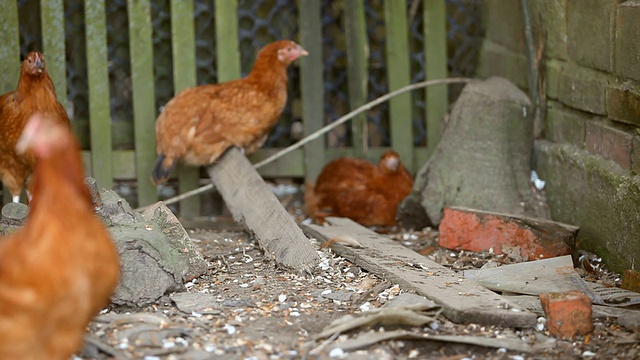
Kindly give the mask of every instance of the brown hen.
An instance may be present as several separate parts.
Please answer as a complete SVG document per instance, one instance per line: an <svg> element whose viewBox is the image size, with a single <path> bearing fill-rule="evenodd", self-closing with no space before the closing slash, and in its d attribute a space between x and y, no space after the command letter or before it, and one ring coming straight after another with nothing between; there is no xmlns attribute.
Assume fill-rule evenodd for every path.
<svg viewBox="0 0 640 360"><path fill-rule="evenodd" d="M35 165L35 159L32 154L16 154L15 147L18 139L28 119L36 113L41 113L56 122L70 127L70 123L65 109L57 100L53 83L47 72L44 56L39 52L30 52L23 62L18 85L16 90L5 94L0 97L0 179L12 196L14 202L18 202L21 192L32 173Z"/></svg>
<svg viewBox="0 0 640 360"><path fill-rule="evenodd" d="M73 353L81 349L86 328L92 317L108 304L119 277L120 266L117 252L109 234L102 223L94 214L91 196L85 184L79 148L68 126L60 124L53 120L36 115L27 124L17 146L23 151L30 150L38 160L32 182L34 198L26 224L14 234L0 239L0 359L42 360L47 359L68 360Z"/></svg>
<svg viewBox="0 0 640 360"><path fill-rule="evenodd" d="M306 194L307 213L317 222L323 222L325 217L330 216L347 217L365 226L392 226L396 224L396 216L398 204L411 192L413 184L413 178L400 161L398 154L394 151L387 151L380 158L378 167L364 160L346 157L333 160L326 165L318 177L314 188Z"/></svg>
<svg viewBox="0 0 640 360"><path fill-rule="evenodd" d="M211 164L229 147L236 146L243 149L247 155L257 150L265 141L269 130L275 125L283 110L287 100L287 66L298 58L308 54L300 45L288 40L281 40L266 45L258 54L253 68L247 77L219 84L208 84L189 88L181 92L168 102L156 122L156 134L158 158L152 173L152 180L156 185L166 181L179 159L189 165L196 166Z"/></svg>

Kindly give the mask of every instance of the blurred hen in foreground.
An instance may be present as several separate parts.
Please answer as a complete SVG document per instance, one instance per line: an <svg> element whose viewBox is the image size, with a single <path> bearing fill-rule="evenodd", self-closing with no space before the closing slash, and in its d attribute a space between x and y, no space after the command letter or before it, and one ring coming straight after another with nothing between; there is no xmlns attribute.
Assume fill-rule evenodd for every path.
<svg viewBox="0 0 640 360"><path fill-rule="evenodd" d="M17 145L20 152L31 151L37 159L32 185L34 198L26 224L16 233L0 239L0 359L69 359L72 354L81 349L85 330L92 317L107 305L119 278L120 266L117 252L109 234L102 223L94 214L91 196L85 184L79 148L68 126L37 114L29 120Z"/></svg>
<svg viewBox="0 0 640 360"><path fill-rule="evenodd" d="M219 84L207 84L186 89L170 100L156 121L156 134L158 158L152 173L152 180L156 185L166 181L179 159L189 165L198 166L212 164L228 147L235 146L243 148L246 154L251 154L263 144L269 131L279 119L287 100L287 66L300 57L309 54L299 45L287 39L267 44L258 54L252 70L247 77Z"/></svg>
<svg viewBox="0 0 640 360"><path fill-rule="evenodd" d="M28 119L36 113L40 113L56 122L71 127L66 111L57 100L53 83L47 72L44 56L38 52L30 52L23 62L18 85L16 90L5 94L0 97L0 179L11 194L14 202L18 202L20 195L27 180L33 172L35 164L35 157L30 153L18 154L15 149L16 144Z"/></svg>
<svg viewBox="0 0 640 360"><path fill-rule="evenodd" d="M307 212L316 222L323 222L324 218L328 216L346 217L366 226L392 226L396 223L395 219L398 205L411 191L413 184L413 178L400 161L398 154L394 151L387 151L380 158L378 167L364 160L345 157L331 161L322 170L313 189L307 189L305 196Z"/></svg>

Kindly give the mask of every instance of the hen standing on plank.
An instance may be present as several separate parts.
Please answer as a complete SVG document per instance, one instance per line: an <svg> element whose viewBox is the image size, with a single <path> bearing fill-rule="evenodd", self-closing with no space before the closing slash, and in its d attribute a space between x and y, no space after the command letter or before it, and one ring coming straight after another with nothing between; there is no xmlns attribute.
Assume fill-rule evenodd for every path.
<svg viewBox="0 0 640 360"><path fill-rule="evenodd" d="M16 90L5 94L0 97L0 179L11 194L14 202L18 202L20 195L25 184L33 172L35 165L35 158L31 153L17 154L15 147L18 140L27 121L32 115L39 113L51 119L55 122L70 127L69 119L64 108L57 100L53 83L47 71L43 54L39 52L30 52L23 62L18 85Z"/></svg>
<svg viewBox="0 0 640 360"><path fill-rule="evenodd" d="M198 166L212 164L228 147L235 146L243 148L246 154L251 154L263 144L269 131L279 119L287 100L287 66L300 57L308 55L307 51L293 41L283 40L268 44L259 52L253 68L247 77L219 84L209 84L189 88L181 92L168 102L156 122L156 136L158 157L152 172L152 180L157 185L165 182L179 160L189 165Z"/></svg>

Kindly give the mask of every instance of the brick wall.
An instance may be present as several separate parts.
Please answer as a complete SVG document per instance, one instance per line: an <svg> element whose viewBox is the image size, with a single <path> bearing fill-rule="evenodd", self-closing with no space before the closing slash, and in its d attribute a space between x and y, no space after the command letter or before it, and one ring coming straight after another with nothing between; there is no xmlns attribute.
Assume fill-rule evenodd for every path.
<svg viewBox="0 0 640 360"><path fill-rule="evenodd" d="M619 271L640 264L640 0L529 0L534 37L538 41L544 39L543 71L547 106L543 133L536 145L535 160L540 173L548 179L547 193L553 218L581 226L581 247L597 252L607 259L611 267ZM508 78L527 92L528 65L525 48L523 15L519 0L484 0L484 24L486 31L482 46L478 73L479 77L500 76Z"/></svg>

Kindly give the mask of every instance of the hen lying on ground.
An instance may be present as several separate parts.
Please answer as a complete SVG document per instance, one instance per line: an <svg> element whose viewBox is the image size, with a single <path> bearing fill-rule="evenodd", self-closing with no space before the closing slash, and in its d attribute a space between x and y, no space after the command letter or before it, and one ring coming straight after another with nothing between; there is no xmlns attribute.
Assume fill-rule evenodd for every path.
<svg viewBox="0 0 640 360"><path fill-rule="evenodd" d="M413 178L400 161L398 154L394 151L387 151L381 156L378 167L364 160L346 157L340 158L329 162L323 169L317 179L316 185L312 190L308 189L305 197L307 210L307 214L317 222L323 222L325 217L330 216L347 217L365 226L392 226L396 224L395 220L398 205L411 191L413 184Z"/></svg>
<svg viewBox="0 0 640 360"><path fill-rule="evenodd" d="M156 122L156 134L158 158L152 173L152 180L157 185L166 181L179 159L189 165L196 166L212 164L228 148L232 146L243 148L246 154L251 154L263 144L269 131L279 119L287 100L287 66L300 57L309 54L299 45L287 39L268 44L259 52L252 70L247 77L219 84L207 84L186 89L175 96L165 107Z"/></svg>
<svg viewBox="0 0 640 360"><path fill-rule="evenodd" d="M107 305L119 278L120 266L117 252L109 234L101 222L94 214L91 196L84 182L84 176L78 145L69 128L51 119L36 115L28 122L18 143L19 151L31 151L37 159L32 185L34 196L26 224L14 234L0 239L0 359L42 360L47 359L68 360L73 353L81 349L86 326L97 313Z"/></svg>
<svg viewBox="0 0 640 360"><path fill-rule="evenodd" d="M0 97L0 179L12 196L14 202L18 202L23 188L27 180L33 172L35 164L35 158L30 154L17 154L15 148L17 142L28 119L36 113L41 113L56 122L71 127L66 111L57 100L53 83L47 72L44 57L40 52L30 52L23 62L18 85L16 90L5 94Z"/></svg>

